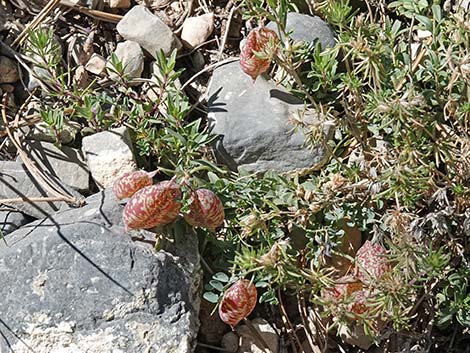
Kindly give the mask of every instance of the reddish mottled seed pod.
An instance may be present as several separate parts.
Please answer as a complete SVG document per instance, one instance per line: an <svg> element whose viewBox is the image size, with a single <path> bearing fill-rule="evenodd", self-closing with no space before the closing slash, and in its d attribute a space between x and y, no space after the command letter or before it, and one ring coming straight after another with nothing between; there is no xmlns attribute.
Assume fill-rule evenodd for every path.
<svg viewBox="0 0 470 353"><path fill-rule="evenodd" d="M225 293L219 306L218 312L220 317L223 322L232 326L233 327L237 325L242 320L248 316L252 312L256 305L257 299L257 291L255 286L249 281L245 279L240 279L231 286Z"/></svg>
<svg viewBox="0 0 470 353"><path fill-rule="evenodd" d="M361 314L367 311L366 300L366 292L363 288L363 284L356 278L350 275L346 275L338 279L334 287L326 289L323 293L323 298L330 302L336 303L339 301L348 300L348 301L352 299L352 302L348 306L348 310L353 313L357 314Z"/></svg>
<svg viewBox="0 0 470 353"><path fill-rule="evenodd" d="M355 258L356 260L355 274L362 282L367 283L381 278L386 272L390 271L390 265L387 260L386 256L387 252L381 245L366 241L358 251Z"/></svg>
<svg viewBox="0 0 470 353"><path fill-rule="evenodd" d="M218 196L210 190L206 189L199 189L192 193L190 198L191 202L188 213L184 217L185 219L190 225L209 229L213 231L218 227L223 224L224 218L224 208L222 203Z"/></svg>
<svg viewBox="0 0 470 353"><path fill-rule="evenodd" d="M125 207L123 213L123 222L126 229L146 229L164 225L170 223L176 219L179 213L181 206L179 201L181 198L181 191L179 186L172 181L164 181L154 185L145 187L133 195Z"/></svg>
<svg viewBox="0 0 470 353"><path fill-rule="evenodd" d="M240 57L240 64L243 71L255 80L261 74L267 71L269 68L272 57L275 52L275 48L268 48L269 41L273 41L276 45L278 41L278 36L274 31L264 27L259 27L252 30L247 37L245 44L241 50ZM267 56L266 58L261 58L256 56L255 52Z"/></svg>
<svg viewBox="0 0 470 353"><path fill-rule="evenodd" d="M326 289L323 295L326 299L331 300L335 300L344 297L349 296L353 293L362 289L363 287L362 283L356 278L350 275L346 275L336 280L334 287Z"/></svg>
<svg viewBox="0 0 470 353"><path fill-rule="evenodd" d="M114 183L113 188L114 193L117 199L123 199L128 198L135 194L136 192L145 187L154 184L152 179L156 172L156 171L148 173L148 172L141 170L136 171L127 173L122 176Z"/></svg>

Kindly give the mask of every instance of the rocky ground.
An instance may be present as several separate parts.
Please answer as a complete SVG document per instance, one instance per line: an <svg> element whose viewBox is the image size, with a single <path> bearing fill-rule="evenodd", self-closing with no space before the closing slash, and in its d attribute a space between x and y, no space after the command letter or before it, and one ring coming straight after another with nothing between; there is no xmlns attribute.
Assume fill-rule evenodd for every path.
<svg viewBox="0 0 470 353"><path fill-rule="evenodd" d="M125 232L121 217L124 203L116 199L111 189L115 180L126 172L136 170L141 163L127 124L115 124L103 131L87 129L74 121L66 121L58 133L42 120L37 108L45 90L43 78L50 74L34 64L21 49L29 26L52 28L62 52L62 64L72 69L76 90L85 90L93 80L104 87L117 77L112 67L112 56L123 62L125 72L145 100L156 101L161 93L151 86L155 81L155 60L160 50L168 57L174 49L178 50L177 66L185 69L177 84L197 110L207 117L207 123L218 137L214 145L214 159L234 170L240 167L250 172L278 171L306 173L318 170L330 156L324 145L306 148L304 130L293 131L290 122L304 103L273 80L261 77L255 81L243 73L238 62L239 44L254 24L243 21L233 1L99 0L44 1L0 0L0 91L9 110L0 126L0 221L3 238L0 242L0 352L162 352L262 352L258 340L247 326L240 326L235 335L212 311L212 305L201 299L203 282L197 238L191 236L179 237L155 250L155 235L146 231ZM323 48L334 47L336 35L328 24L318 17L308 14L290 13L286 27L293 40L321 44ZM268 345L271 352L286 353L290 349L279 327L273 327L269 310L258 310L252 321ZM362 337L350 337L345 340L363 348L371 344L361 342ZM323 132L327 138L335 132L326 126ZM310 351L305 341L305 352Z"/></svg>

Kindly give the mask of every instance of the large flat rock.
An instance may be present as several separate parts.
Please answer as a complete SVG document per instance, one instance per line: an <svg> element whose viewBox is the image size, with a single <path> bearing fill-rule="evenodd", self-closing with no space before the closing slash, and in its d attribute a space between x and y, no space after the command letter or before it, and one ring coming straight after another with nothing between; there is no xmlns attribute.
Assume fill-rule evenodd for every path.
<svg viewBox="0 0 470 353"><path fill-rule="evenodd" d="M124 234L121 219L123 205L117 202L110 190L89 197L87 205L79 209L70 209L56 214L45 220L32 223L6 236L7 245L0 242L0 329L0 351L48 353L54 352L69 353L93 352L100 353L120 353L165 352L188 353L194 350L198 325L200 270L196 236L177 238L173 248L174 252L156 251L145 242L133 241L129 235Z"/></svg>
<svg viewBox="0 0 470 353"><path fill-rule="evenodd" d="M296 130L291 119L304 109L303 103L280 86L262 76L258 77L255 82L247 75L243 73L238 62L234 62L215 69L209 89L208 110L208 116L212 129L212 133L219 135L215 148L219 160L233 169L242 168L251 172L263 172L269 170L274 170L281 172L310 169L314 169L321 165L326 157L326 153L323 147L319 145L312 148L306 146L306 136L304 131Z"/></svg>

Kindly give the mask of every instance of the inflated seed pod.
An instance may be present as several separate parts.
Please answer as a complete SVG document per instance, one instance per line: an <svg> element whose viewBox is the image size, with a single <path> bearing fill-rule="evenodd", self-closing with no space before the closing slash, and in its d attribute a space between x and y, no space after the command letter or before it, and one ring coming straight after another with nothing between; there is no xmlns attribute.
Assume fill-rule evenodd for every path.
<svg viewBox="0 0 470 353"><path fill-rule="evenodd" d="M192 193L190 198L191 202L188 213L183 216L190 225L209 229L213 231L218 227L223 224L224 218L224 208L222 202L216 194L210 190L206 189L199 189Z"/></svg>
<svg viewBox="0 0 470 353"><path fill-rule="evenodd" d="M113 190L115 195L117 199L121 199L128 198L135 194L139 190L145 187L153 184L152 178L156 175L156 171L150 173L142 170L136 170L138 171L129 172L120 177L113 185Z"/></svg>
<svg viewBox="0 0 470 353"><path fill-rule="evenodd" d="M333 287L327 289L322 292L322 297L328 302L336 304L340 302L347 301L348 305L347 307L350 312L356 314L362 314L368 310L367 303L367 293L362 283L355 277L350 275L346 275L338 279Z"/></svg>
<svg viewBox="0 0 470 353"><path fill-rule="evenodd" d="M241 279L236 282L225 292L218 309L219 315L223 322L232 326L233 327L237 325L242 320L248 316L253 310L256 305L257 299L257 291L255 286L249 281L245 279Z"/></svg>
<svg viewBox="0 0 470 353"><path fill-rule="evenodd" d="M247 37L245 44L241 50L240 57L240 64L243 71L255 80L261 74L265 72L269 69L270 63L275 52L275 48L269 48L270 41L276 44L278 41L278 36L274 31L264 27L259 27L252 30ZM261 59L260 55L265 55Z"/></svg>
<svg viewBox="0 0 470 353"><path fill-rule="evenodd" d="M362 290L363 284L355 277L350 275L346 275L336 280L334 286L326 289L322 293L322 297L330 301L338 299L342 297L350 296L353 293L357 291Z"/></svg>
<svg viewBox="0 0 470 353"><path fill-rule="evenodd" d="M123 213L123 222L127 230L130 229L146 229L168 224L175 220L179 213L181 206L180 202L181 196L181 191L179 186L172 181L164 181L157 184L145 187L134 194L125 207Z"/></svg>
<svg viewBox="0 0 470 353"><path fill-rule="evenodd" d="M367 283L373 282L383 276L386 272L390 271L390 265L386 257L387 252L385 248L378 244L375 244L367 240L356 253L355 261L356 265L355 270L355 274L362 282Z"/></svg>

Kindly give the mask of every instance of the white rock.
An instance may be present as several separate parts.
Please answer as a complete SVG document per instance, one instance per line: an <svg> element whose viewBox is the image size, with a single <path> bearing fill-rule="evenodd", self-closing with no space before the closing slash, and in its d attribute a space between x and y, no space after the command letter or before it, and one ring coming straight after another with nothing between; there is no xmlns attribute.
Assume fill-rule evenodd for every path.
<svg viewBox="0 0 470 353"><path fill-rule="evenodd" d="M136 0L136 2L137 4L145 6L149 8L155 9L159 9L164 7L172 0Z"/></svg>
<svg viewBox="0 0 470 353"><path fill-rule="evenodd" d="M185 20L183 26L181 35L181 39L184 45L191 48L199 45L205 42L212 33L214 28L214 13L210 13L195 17L190 17Z"/></svg>
<svg viewBox="0 0 470 353"><path fill-rule="evenodd" d="M107 2L109 7L112 8L129 8L131 4L130 0L108 0Z"/></svg>
<svg viewBox="0 0 470 353"><path fill-rule="evenodd" d="M122 60L124 72L128 78L140 78L144 67L144 55L142 50L139 44L132 41L128 40L124 42L118 43L116 49L114 53L121 62ZM116 78L117 74L111 70L112 66L109 60L107 64L108 72L111 78Z"/></svg>
<svg viewBox="0 0 470 353"><path fill-rule="evenodd" d="M101 75L104 71L106 67L106 59L101 56L101 55L94 53L88 61L85 66L85 69L91 73L92 73L96 75Z"/></svg>
<svg viewBox="0 0 470 353"><path fill-rule="evenodd" d="M426 39L432 36L432 33L430 31L426 30L419 30L418 28L417 33L418 39L422 40L425 39Z"/></svg>
<svg viewBox="0 0 470 353"><path fill-rule="evenodd" d="M16 62L11 59L5 56L0 56L0 83L11 83L15 82L20 78L18 68Z"/></svg>
<svg viewBox="0 0 470 353"><path fill-rule="evenodd" d="M267 321L260 318L258 318L251 321L252 324L264 340L270 350L271 353L277 353L279 349L279 339L277 333ZM238 353L265 353L265 350L257 338L253 336L252 331L245 325L243 325L238 327L237 331L241 339L241 343L239 348Z"/></svg>
<svg viewBox="0 0 470 353"><path fill-rule="evenodd" d="M106 188L112 186L117 178L128 172L133 171L137 169L132 150L130 138L127 128L123 127L118 129L114 129L94 134L83 138L82 145L82 150L87 160L88 166L94 180L100 188Z"/></svg>
<svg viewBox="0 0 470 353"><path fill-rule="evenodd" d="M121 36L128 40L131 40L139 44L152 55L156 58L156 53L162 49L166 56L171 53L173 49L181 49L181 44L179 41L174 35L170 28L157 16L153 15L145 6L134 6L123 18L117 25L117 29Z"/></svg>

